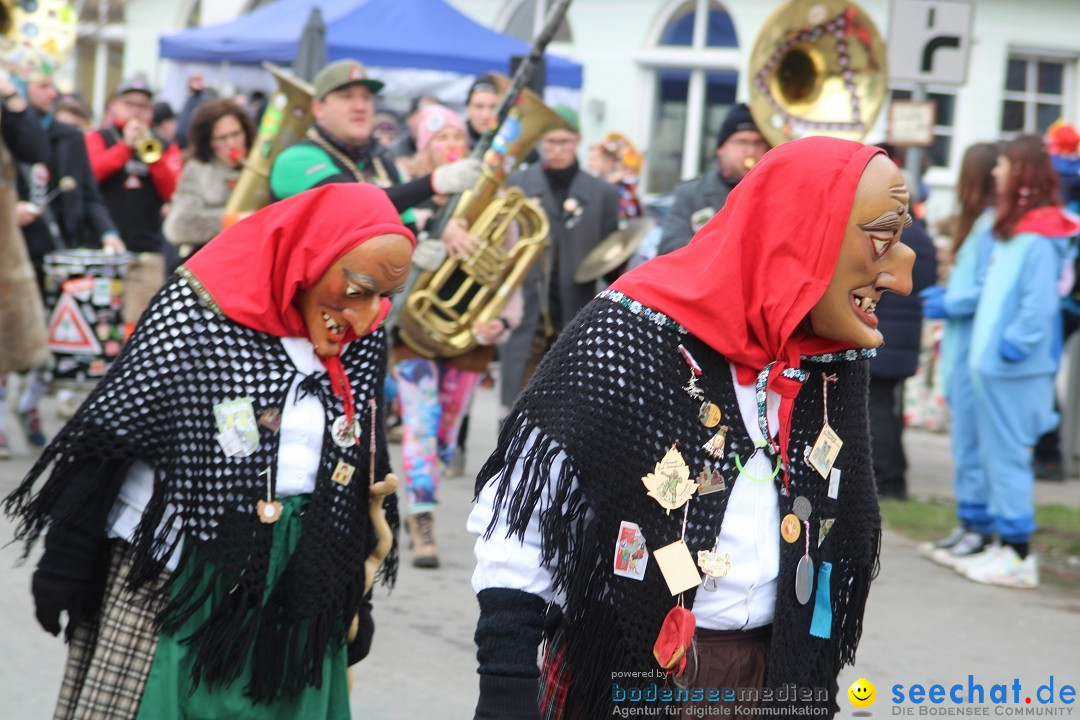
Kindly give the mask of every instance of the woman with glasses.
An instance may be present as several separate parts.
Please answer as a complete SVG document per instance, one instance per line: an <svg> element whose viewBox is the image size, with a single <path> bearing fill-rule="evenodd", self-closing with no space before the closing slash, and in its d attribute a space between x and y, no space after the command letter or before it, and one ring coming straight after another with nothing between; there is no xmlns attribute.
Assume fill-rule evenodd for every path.
<svg viewBox="0 0 1080 720"><path fill-rule="evenodd" d="M205 102L194 113L189 129L189 156L186 161L164 227L164 233L169 242L178 247L181 259L190 256L223 229L224 208L241 171L242 160L247 154L255 133L254 123L246 111L232 100L222 99Z"/></svg>

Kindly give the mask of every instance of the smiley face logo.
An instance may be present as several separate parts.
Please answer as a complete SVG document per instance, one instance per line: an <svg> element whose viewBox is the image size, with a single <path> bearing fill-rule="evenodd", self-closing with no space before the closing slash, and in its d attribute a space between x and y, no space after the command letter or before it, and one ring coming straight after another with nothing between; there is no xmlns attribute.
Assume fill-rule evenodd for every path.
<svg viewBox="0 0 1080 720"><path fill-rule="evenodd" d="M864 678L860 678L849 687L848 692L848 697L850 701L855 707L862 708L866 708L873 704L876 699L876 689L874 685Z"/></svg>

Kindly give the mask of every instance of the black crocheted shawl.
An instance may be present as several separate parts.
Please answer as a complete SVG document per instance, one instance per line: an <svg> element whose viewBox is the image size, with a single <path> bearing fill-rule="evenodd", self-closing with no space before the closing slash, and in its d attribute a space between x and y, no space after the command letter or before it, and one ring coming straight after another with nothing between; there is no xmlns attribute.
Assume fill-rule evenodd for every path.
<svg viewBox="0 0 1080 720"><path fill-rule="evenodd" d="M253 680L248 692L256 702L295 696L307 685L319 685L326 650L343 647L345 630L363 596L364 561L375 544L368 514L371 415L369 399L380 399L386 364L385 334L380 330L347 345L341 359L352 384L363 441L343 450L328 436L331 423L344 412L324 373L303 379L297 394L316 393L324 406L326 423L316 484L304 517L302 534L278 584L264 597L273 525L259 522L255 504L267 494L266 467L276 468L280 434L260 425L259 447L249 457L227 457L216 440L215 403L250 396L257 418L267 409L281 410L296 398L287 396L296 371L279 339L231 321L201 301L186 279L177 275L156 295L118 361L38 460L20 486L6 500L5 511L21 516L16 537L26 541L27 552L50 522L62 523L79 516L99 489L72 481L81 466L99 460L141 460L154 469L154 491L134 538L133 586L141 586L161 572L160 559L168 556L183 536L185 559L197 547L205 567L182 587L162 587L162 594L175 593L159 618L163 632L174 632L206 598L215 582L233 588L191 639L197 653L194 681L229 682L237 678L252 648ZM376 410L376 479L390 471L380 410ZM357 468L348 485L330 479L340 460ZM396 546L383 567L383 582L393 583L397 559ZM396 538L398 523L396 497L391 494L385 505ZM176 523L181 531L174 537L166 531Z"/></svg>
<svg viewBox="0 0 1080 720"><path fill-rule="evenodd" d="M541 514L543 559L554 575L555 591L564 595L564 619L548 652L544 673L558 672L569 688L565 706L552 717L611 717L611 673L656 669L652 648L666 613L676 604L655 561L650 559L643 581L616 576L611 570L621 521L638 523L651 552L679 538L683 511L669 514L648 495L641 480L676 442L694 478L708 461L722 473L728 490L692 497L685 539L695 560L699 550L710 550L722 529L726 503L737 476L736 453L745 461L754 449L741 418L728 362L668 317L609 290L586 307L563 332L508 416L495 451L478 476L477 492L489 482L498 482L495 511L520 538L543 493L552 490L552 510ZM831 562L832 631L828 640L810 635L814 601L801 605L795 596L795 569L805 550L804 535L794 545L775 538L780 547L778 587L765 686L778 689L796 687L828 689L828 701L817 703L835 713L836 678L842 665L853 662L870 582L876 571L880 536L880 518L872 474L868 436L867 361L850 352L845 360L803 358L802 367L810 373L794 405L790 489L785 491L781 473L776 477L781 517L791 512L795 497L806 497L811 503L809 552L816 568ZM837 499L828 498L828 484L804 458L804 448L813 445L823 425L821 372L837 375L828 392L828 421L844 442L835 465L842 472ZM677 348L681 342L704 369L698 383L710 401L720 406L729 431L723 461L712 461L701 448L715 432L698 422L699 402L683 391L691 372ZM513 490L500 471L514 461L524 463L524 480ZM836 519L820 548L817 541L823 519ZM563 452L566 460L553 476L552 461ZM692 608L696 590L684 596ZM551 657L561 657L560 668L552 667ZM621 686L636 682L629 673Z"/></svg>

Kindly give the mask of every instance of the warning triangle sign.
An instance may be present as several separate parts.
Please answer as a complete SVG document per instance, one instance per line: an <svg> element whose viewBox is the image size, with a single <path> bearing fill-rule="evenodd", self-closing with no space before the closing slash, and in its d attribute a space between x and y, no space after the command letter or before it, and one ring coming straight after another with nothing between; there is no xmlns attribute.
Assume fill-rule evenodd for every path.
<svg viewBox="0 0 1080 720"><path fill-rule="evenodd" d="M78 305L71 295L64 293L57 304L49 323L48 344L51 351L61 353L78 353L101 354L101 346L79 309Z"/></svg>

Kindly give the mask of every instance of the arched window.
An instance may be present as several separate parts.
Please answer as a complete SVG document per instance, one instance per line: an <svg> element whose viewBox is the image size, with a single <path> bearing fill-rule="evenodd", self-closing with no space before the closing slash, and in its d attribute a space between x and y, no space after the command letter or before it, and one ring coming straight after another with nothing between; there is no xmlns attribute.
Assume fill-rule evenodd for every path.
<svg viewBox="0 0 1080 720"><path fill-rule="evenodd" d="M734 103L740 65L737 34L731 17L721 3L714 0L684 0L670 3L657 16L649 49L635 55L640 64L653 71L653 83L650 140L643 188L649 192L669 192L681 181L695 176L712 165L715 154L715 139L727 109Z"/></svg>
<svg viewBox="0 0 1080 720"><path fill-rule="evenodd" d="M692 47L694 43L694 27L699 8L696 0L688 0L675 10L669 17L657 44L661 46L675 46ZM712 3L708 9L707 23L703 47L737 47L734 27L729 14L719 5Z"/></svg>
<svg viewBox="0 0 1080 720"><path fill-rule="evenodd" d="M693 37L695 14L695 1L691 0L676 10L671 16L663 30L658 45L665 46L681 46L690 47L693 43Z"/></svg>
<svg viewBox="0 0 1080 720"><path fill-rule="evenodd" d="M530 43L537 33L542 29L551 4L551 0L519 0L519 2L510 5L503 13L504 21L501 25L504 33ZM568 18L564 18L551 42L557 44L561 43L570 44L574 42Z"/></svg>

